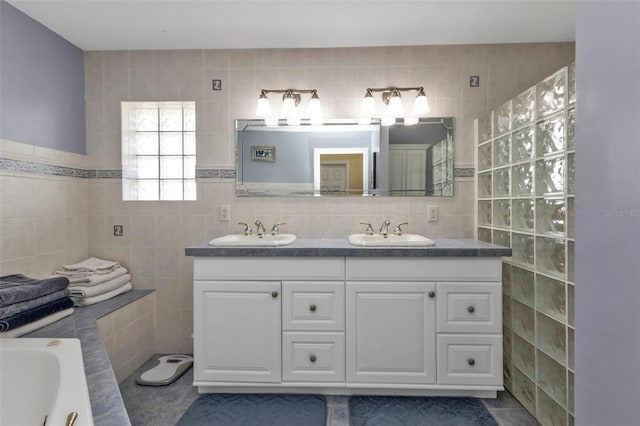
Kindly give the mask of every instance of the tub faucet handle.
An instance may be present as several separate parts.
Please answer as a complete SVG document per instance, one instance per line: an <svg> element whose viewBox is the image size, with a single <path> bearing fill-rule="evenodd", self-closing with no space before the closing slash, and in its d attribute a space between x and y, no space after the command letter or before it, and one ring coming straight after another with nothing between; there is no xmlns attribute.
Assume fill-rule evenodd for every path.
<svg viewBox="0 0 640 426"><path fill-rule="evenodd" d="M78 415L78 413L76 412L70 412L66 419L65 426L73 426L77 419Z"/></svg>
<svg viewBox="0 0 640 426"><path fill-rule="evenodd" d="M401 222L394 227L394 235L398 236L402 235L403 230L402 232L401 226L408 225L408 222Z"/></svg>
<svg viewBox="0 0 640 426"><path fill-rule="evenodd" d="M248 223L244 222L238 222L238 225L244 226L245 227L244 231L244 235L247 236L251 236L252 234L252 229L250 225Z"/></svg>
<svg viewBox="0 0 640 426"><path fill-rule="evenodd" d="M283 221L275 224L273 226L271 230L271 235L279 235L279 226L284 225L287 223Z"/></svg>
<svg viewBox="0 0 640 426"><path fill-rule="evenodd" d="M365 221L360 221L360 224L365 225L367 225L365 232L366 235L372 235L375 233L371 224Z"/></svg>

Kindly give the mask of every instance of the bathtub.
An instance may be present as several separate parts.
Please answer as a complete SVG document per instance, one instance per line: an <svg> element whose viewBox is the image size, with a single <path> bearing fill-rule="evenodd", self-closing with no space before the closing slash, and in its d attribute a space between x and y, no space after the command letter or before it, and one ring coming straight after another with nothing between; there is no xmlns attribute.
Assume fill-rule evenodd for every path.
<svg viewBox="0 0 640 426"><path fill-rule="evenodd" d="M73 412L78 413L74 426L93 426L93 420L79 339L7 338L1 338L0 343L0 425L7 426L52 426L65 425L68 415Z"/></svg>

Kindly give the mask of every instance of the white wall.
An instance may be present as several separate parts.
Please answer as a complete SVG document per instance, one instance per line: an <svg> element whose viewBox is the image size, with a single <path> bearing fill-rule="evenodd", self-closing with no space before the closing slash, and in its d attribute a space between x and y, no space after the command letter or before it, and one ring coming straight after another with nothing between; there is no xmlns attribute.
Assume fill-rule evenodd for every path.
<svg viewBox="0 0 640 426"><path fill-rule="evenodd" d="M634 426L640 424L640 82L640 2L579 2L576 26L576 67L577 97L576 140L578 146L576 158L576 283L575 390L576 424L582 426Z"/></svg>

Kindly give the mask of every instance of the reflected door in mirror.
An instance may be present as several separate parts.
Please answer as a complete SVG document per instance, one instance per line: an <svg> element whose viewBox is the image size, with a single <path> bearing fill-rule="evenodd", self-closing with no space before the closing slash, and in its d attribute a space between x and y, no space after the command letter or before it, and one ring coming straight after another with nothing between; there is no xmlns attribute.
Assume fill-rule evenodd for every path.
<svg viewBox="0 0 640 426"><path fill-rule="evenodd" d="M389 185L391 191L425 191L427 187L427 151L430 145L410 145L397 144L389 146Z"/></svg>

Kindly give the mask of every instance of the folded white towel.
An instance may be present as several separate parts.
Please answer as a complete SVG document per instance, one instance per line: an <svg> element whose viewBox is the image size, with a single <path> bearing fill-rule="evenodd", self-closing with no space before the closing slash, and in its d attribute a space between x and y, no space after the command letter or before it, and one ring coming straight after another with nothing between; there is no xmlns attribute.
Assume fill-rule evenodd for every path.
<svg viewBox="0 0 640 426"><path fill-rule="evenodd" d="M93 275L93 272L81 271L73 271L62 269L56 269L58 270L54 271L53 275L63 276L68 277L70 281L73 279L89 277L89 276Z"/></svg>
<svg viewBox="0 0 640 426"><path fill-rule="evenodd" d="M114 279L98 284L91 286L77 286L69 287L71 297L80 298L84 298L96 296L103 294L116 289L130 282L131 278L131 275L125 274Z"/></svg>
<svg viewBox="0 0 640 426"><path fill-rule="evenodd" d="M75 264L67 265L63 265L63 269L68 270L75 271L88 272L92 272L104 274L108 273L121 266L119 263L114 261L99 259L100 258L91 257Z"/></svg>
<svg viewBox="0 0 640 426"><path fill-rule="evenodd" d="M92 286L100 284L109 281L127 274L128 270L122 267L120 267L107 274L92 274L88 276L80 277L68 277L70 283L69 285L70 287L79 286Z"/></svg>
<svg viewBox="0 0 640 426"><path fill-rule="evenodd" d="M73 308L69 308L64 310L56 312L52 314L35 321L13 329L5 332L0 332L0 338L12 338L21 336L53 323L72 314L75 310Z"/></svg>
<svg viewBox="0 0 640 426"><path fill-rule="evenodd" d="M132 288L131 283L128 283L123 286L119 288L103 294L97 296L85 298L78 298L72 297L73 301L76 306L86 306L101 302L131 290Z"/></svg>

